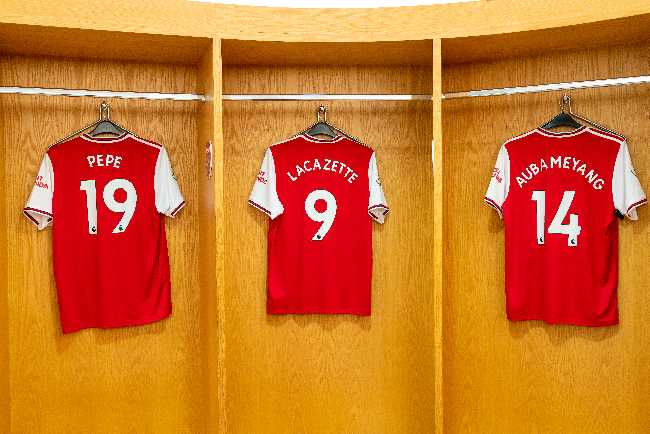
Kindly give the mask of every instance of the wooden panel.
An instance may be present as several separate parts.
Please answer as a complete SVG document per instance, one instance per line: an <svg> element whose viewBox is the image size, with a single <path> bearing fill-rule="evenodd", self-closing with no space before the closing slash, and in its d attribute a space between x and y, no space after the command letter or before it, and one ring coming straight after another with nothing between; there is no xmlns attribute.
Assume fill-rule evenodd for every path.
<svg viewBox="0 0 650 434"><path fill-rule="evenodd" d="M225 178L225 156L224 145L222 92L223 86L223 66L221 46L222 41L214 39L213 43L214 97L214 116L215 120L214 129L214 151L215 177L217 181L214 191L216 221L215 228L217 242L216 249L217 256L216 263L217 307L217 324L218 340L217 369L215 373L218 381L217 390L218 399L217 418L219 434L227 433L226 371L225 302L227 294L227 285L225 265L225 260L227 253L225 245L225 189L227 182Z"/></svg>
<svg viewBox="0 0 650 434"><path fill-rule="evenodd" d="M435 434L442 434L444 425L443 420L444 399L443 388L443 301L444 279L443 258L444 254L443 235L443 165L442 122L442 60L441 39L433 40L432 53L432 141L434 184L434 244L432 261L434 273L434 291L435 369L434 373L435 389Z"/></svg>
<svg viewBox="0 0 650 434"><path fill-rule="evenodd" d="M650 429L650 333L646 324L650 314L650 283L645 272L649 259L650 226L647 210L640 210L641 221L620 223L620 267L619 296L621 325L599 328L547 325L539 321L508 322L505 315L503 226L497 215L482 202L499 147L504 140L544 122L557 112L559 93L518 96L451 100L444 103L443 114L445 166L444 205L445 256L444 325L444 372L445 432L450 433L478 432L485 433L647 433ZM649 73L650 45L573 51L503 61L450 67L444 70L445 91L464 89ZM637 170L646 189L650 189L650 126L647 121L650 110L650 86L571 91L575 110L626 135Z"/></svg>
<svg viewBox="0 0 650 434"><path fill-rule="evenodd" d="M593 22L650 13L650 3L646 0L628 0L624 1L594 0L587 2L580 0L495 0L396 8L334 9L309 9L238 6L179 0L148 0L144 2L114 0L108 8L101 0L67 0L64 8L57 1L27 0L3 0L0 22L171 35L212 36L230 39L251 39L273 41L394 41L430 39L434 37L456 37L524 31Z"/></svg>
<svg viewBox="0 0 650 434"><path fill-rule="evenodd" d="M298 66L275 67L271 66L231 66L224 69L224 94L268 94L279 93L284 94L319 93L328 92L334 94L430 94L432 80L430 67L408 66L387 68L376 66L372 67L358 66L324 66L318 67ZM245 81L241 77L255 77L264 76L267 80L252 79ZM253 102L252 109L258 111L261 104ZM399 101L388 105L399 106ZM318 106L313 102L314 113ZM366 102L370 107L373 103Z"/></svg>
<svg viewBox="0 0 650 434"><path fill-rule="evenodd" d="M448 65L458 63L462 63L497 60L510 57L535 55L547 53L556 50L574 49L579 47L586 48L593 48L635 43L647 40L647 30L650 26L650 13L626 18L562 27L511 33L448 39L443 40L443 64Z"/></svg>
<svg viewBox="0 0 650 434"><path fill-rule="evenodd" d="M293 134L313 122L318 102L224 102L225 161L226 277L226 373L228 433L425 433L434 431L434 384L433 273L431 254L433 247L433 198L431 160L431 102L327 102L330 120L341 128L358 135L377 150L378 162L391 212L384 226L375 225L373 237L374 255L372 317L309 315L267 316L266 311L267 218L246 203L266 146ZM310 80L298 80L294 68L229 69L224 72L224 89L228 92L266 91L273 92L298 91L321 84L320 92L357 91L402 92L405 88L430 93L431 68L422 69L423 78L408 68L342 68L335 70L326 67L301 70Z"/></svg>
<svg viewBox="0 0 650 434"><path fill-rule="evenodd" d="M0 232L0 341L0 432L10 433L10 400L9 377L9 344L8 321L8 302L7 298L8 292L7 260L10 253L7 249L7 234L4 230ZM0 133L0 161L6 161L6 156L4 140L4 136ZM7 227L6 216L6 206L0 206L0 223L1 227ZM3 185L6 183L5 164L0 164L0 181ZM0 126L5 124L4 114L6 110L2 103L2 99L0 99Z"/></svg>
<svg viewBox="0 0 650 434"><path fill-rule="evenodd" d="M296 42L292 43L231 40L225 40L223 44L223 58L226 65L360 65L431 65L431 40L390 42L333 43L321 42Z"/></svg>
<svg viewBox="0 0 650 434"><path fill-rule="evenodd" d="M201 61L203 53L209 50L210 39L174 36L157 35L62 28L9 24L1 24L0 29L0 53L24 55L55 56L78 58L101 59L155 63L190 64L197 64Z"/></svg>
<svg viewBox="0 0 650 434"><path fill-rule="evenodd" d="M223 399L223 393L216 393L223 387L219 373L220 359L220 345L224 341L217 332L220 322L218 318L218 291L223 287L222 268L217 266L223 262L223 235L215 228L222 220L221 216L215 216L216 205L224 202L214 193L222 184L222 176L218 171L223 162L218 158L221 139L221 111L220 100L214 96L219 95L221 87L219 55L220 43L217 39L203 57L199 69L198 91L210 97L207 102L199 105L198 140L196 151L199 157L195 175L199 181L199 218L201 273L201 341L203 345L203 385L206 391L206 412L204 416L208 432L217 432L219 420L218 411ZM213 173L208 177L206 146L210 140L213 144Z"/></svg>
<svg viewBox="0 0 650 434"><path fill-rule="evenodd" d="M167 146L188 205L176 219L168 222L167 233L171 265L174 312L170 319L145 326L108 330L89 330L63 336L60 330L52 266L51 232L38 232L21 215L21 209L29 193L41 159L49 143L96 118L98 100L55 97L2 96L0 100L4 115L1 133L5 144L3 188L4 207L9 215L4 230L10 255L8 262L8 320L12 431L18 433L148 433L200 433L206 431L200 324L201 308L200 274L203 260L199 255L199 199L197 169L204 156L195 152L197 140L197 103L111 101L113 117L143 135ZM11 57L3 57L0 62L0 83L54 86L195 91L196 87L196 70L187 67Z"/></svg>
<svg viewBox="0 0 650 434"><path fill-rule="evenodd" d="M520 85L529 85L560 82L590 80L641 75L646 75L650 73L650 69L645 61L647 57L647 44L633 44L635 45L614 46L576 50L567 50L554 52L526 57L514 57L482 63L472 64L449 65L444 68L443 78L443 89L444 93L463 91L474 89L496 88ZM545 61L559 59L565 63L545 67L543 73L539 71L539 65ZM471 75L472 80L461 81L455 77ZM484 70L479 74L474 72L478 64ZM623 57L636 60L631 62L619 61ZM576 53L581 53L579 58L571 57Z"/></svg>
<svg viewBox="0 0 650 434"><path fill-rule="evenodd" d="M2 59L13 59L22 65L19 73L6 74L2 82L2 86L14 86L121 90L130 90L134 89L144 92L194 93L196 78L196 70L192 67L180 65L153 65L149 68L143 68L142 63L130 62L118 62L107 60L84 60L78 59L17 56L11 56L3 55ZM56 108L58 102L65 101L66 97L57 97L53 99L43 99L50 102L48 107ZM72 98L73 106L80 101L88 101L88 104L99 104L100 99L78 99ZM158 102L159 107L178 107L177 103L170 103ZM47 67L51 64L57 65L56 73L47 73ZM27 96L16 97L19 101L28 100ZM194 107L197 103L192 103L187 107ZM76 121L83 122L82 118Z"/></svg>

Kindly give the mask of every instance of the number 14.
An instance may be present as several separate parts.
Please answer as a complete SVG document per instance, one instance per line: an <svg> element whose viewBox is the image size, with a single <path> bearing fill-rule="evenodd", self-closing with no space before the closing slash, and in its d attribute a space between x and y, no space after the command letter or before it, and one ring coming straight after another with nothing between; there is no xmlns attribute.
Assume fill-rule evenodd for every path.
<svg viewBox="0 0 650 434"><path fill-rule="evenodd" d="M575 191L565 191L560 204L552 221L548 228L548 234L564 234L568 236L567 241L568 246L573 247L577 246L577 238L581 231L581 228L578 223L578 215L574 214L569 214L569 224L562 223L565 219L575 195ZM533 191L531 199L536 202L536 230L537 244L543 245L545 238L545 213L546 209L545 202L545 191Z"/></svg>

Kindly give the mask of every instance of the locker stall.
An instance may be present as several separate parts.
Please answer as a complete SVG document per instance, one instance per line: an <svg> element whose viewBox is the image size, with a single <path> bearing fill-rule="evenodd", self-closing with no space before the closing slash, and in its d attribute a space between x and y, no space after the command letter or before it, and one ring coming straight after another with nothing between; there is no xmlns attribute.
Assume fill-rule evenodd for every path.
<svg viewBox="0 0 650 434"><path fill-rule="evenodd" d="M433 425L434 362L433 271L430 252L433 247L433 200L431 158L431 101L245 101L223 100L224 162L225 264L225 346L226 419L231 432L310 432L327 419L326 432L423 432ZM370 317L347 315L266 315L267 216L246 203L266 147L292 136L316 121L317 109L322 103L327 109L328 121L374 148L390 212L383 225L373 225L373 272L372 313ZM388 43L286 43L225 40L222 44L224 100L228 95L275 94L371 94L428 95L431 91L431 41Z"/></svg>
<svg viewBox="0 0 650 434"><path fill-rule="evenodd" d="M208 313L216 307L214 287L215 263L214 200L204 172L205 141L214 136L211 103L188 101L163 101L110 99L111 118L142 135L167 146L188 205L176 219L166 219L171 272L173 313L170 319L144 326L105 330L94 329L66 335L61 334L52 262L51 230L38 231L20 214L48 145L98 118L102 99L0 94L0 121L2 142L3 262L2 319L3 382L1 432L207 432L210 428L209 409L214 400L208 381L213 360L210 345L216 317ZM0 29L0 83L5 86L81 89L102 89L201 94L208 91L213 76L211 39L201 38L123 34L85 30L65 30L60 38L50 29L4 24ZM43 47L35 43L42 39L50 40Z"/></svg>
<svg viewBox="0 0 650 434"><path fill-rule="evenodd" d="M540 321L509 322L505 318L504 275L504 227L496 212L482 202L499 146L506 140L542 124L559 112L559 100L565 92L572 96L572 110L625 135L639 175L649 172L649 130L648 121L650 89L647 84L443 100L444 206L444 228L443 351L445 432L631 432L644 432L650 425L650 408L645 398L650 392L649 335L643 324L648 315L650 281L643 269L649 258L645 247L650 240L647 210L640 208L640 220L619 222L619 297L620 324L612 327L585 327L546 324ZM546 30L463 40L443 40L443 90L444 94L471 89L485 89L648 75L650 44L642 29L647 28L648 17L630 22L616 21L557 30ZM487 47L487 56L474 48ZM644 188L648 188L647 177L641 175Z"/></svg>

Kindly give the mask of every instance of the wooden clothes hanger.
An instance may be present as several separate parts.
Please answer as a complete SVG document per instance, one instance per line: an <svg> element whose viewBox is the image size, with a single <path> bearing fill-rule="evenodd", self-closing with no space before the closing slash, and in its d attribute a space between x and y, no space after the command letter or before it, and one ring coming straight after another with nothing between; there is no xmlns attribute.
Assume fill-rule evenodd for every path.
<svg viewBox="0 0 650 434"><path fill-rule="evenodd" d="M118 136L128 133L138 138L139 136L110 119L110 105L104 101L99 105L99 119L96 121L74 132L59 140L52 144L53 146L66 141L76 136L93 127L95 128L87 134L92 137L95 137L101 134L112 134Z"/></svg>

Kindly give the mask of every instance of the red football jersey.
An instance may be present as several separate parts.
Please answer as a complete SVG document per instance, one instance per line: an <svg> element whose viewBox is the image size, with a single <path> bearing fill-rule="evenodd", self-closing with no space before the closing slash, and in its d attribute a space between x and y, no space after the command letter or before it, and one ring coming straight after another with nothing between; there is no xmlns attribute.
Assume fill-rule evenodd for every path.
<svg viewBox="0 0 650 434"><path fill-rule="evenodd" d="M388 208L378 174L375 154L372 149L343 136L330 140L322 140L303 134L271 147L267 150L249 200L250 204L268 215L271 219L268 237L268 285L267 312L272 314L313 313L369 315L371 310L372 238L372 219L383 224Z"/></svg>
<svg viewBox="0 0 650 434"><path fill-rule="evenodd" d="M618 230L617 215L637 219L636 208L647 201L633 168L626 142L622 137L586 127L582 127L566 134L536 129L509 140L501 148L485 199L503 217L505 228L506 307L509 320L543 320L550 323L562 323L587 326L604 326L618 323L617 293L618 263Z"/></svg>
<svg viewBox="0 0 650 434"><path fill-rule="evenodd" d="M63 333L67 333L90 327L106 328L149 323L167 317L171 312L169 264L163 215L174 217L185 203L176 182L167 153L161 145L126 134L117 138L94 138L82 135L49 148L43 160L34 186L23 212L40 230L52 224L54 268Z"/></svg>

